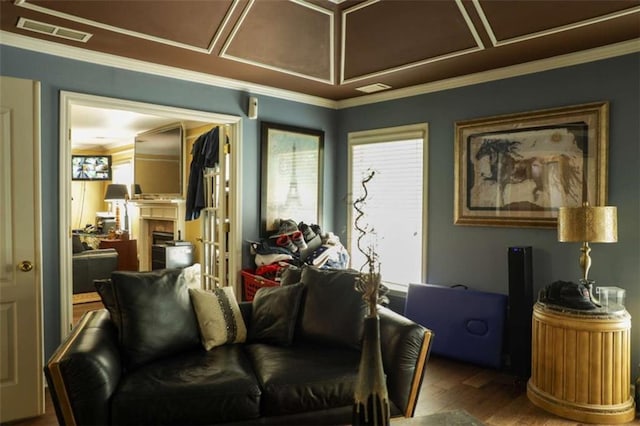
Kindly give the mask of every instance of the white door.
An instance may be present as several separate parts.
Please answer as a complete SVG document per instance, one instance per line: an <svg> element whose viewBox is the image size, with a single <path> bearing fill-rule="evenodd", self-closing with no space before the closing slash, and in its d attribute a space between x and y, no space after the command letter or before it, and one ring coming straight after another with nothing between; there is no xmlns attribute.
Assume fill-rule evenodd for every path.
<svg viewBox="0 0 640 426"><path fill-rule="evenodd" d="M38 82L0 76L0 263L0 423L39 415L44 412L43 359L41 300L41 260L39 162L40 87Z"/></svg>

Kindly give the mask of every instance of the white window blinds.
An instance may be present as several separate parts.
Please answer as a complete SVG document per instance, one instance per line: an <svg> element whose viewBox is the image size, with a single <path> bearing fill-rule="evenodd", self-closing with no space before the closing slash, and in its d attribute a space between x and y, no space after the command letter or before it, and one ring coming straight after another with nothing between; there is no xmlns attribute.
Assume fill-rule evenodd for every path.
<svg viewBox="0 0 640 426"><path fill-rule="evenodd" d="M367 185L368 196L362 208L365 214L359 225L371 231L362 241L361 247L373 246L380 260L380 271L384 282L392 288L405 288L409 283L421 282L426 274L426 138L427 132L426 125L419 125L350 134L349 141L349 160L351 205L349 218L350 232L348 236L352 267L359 270L366 260L357 247L357 239L359 235L354 226L357 213L353 207L353 201L364 194L361 182L372 171L376 174Z"/></svg>

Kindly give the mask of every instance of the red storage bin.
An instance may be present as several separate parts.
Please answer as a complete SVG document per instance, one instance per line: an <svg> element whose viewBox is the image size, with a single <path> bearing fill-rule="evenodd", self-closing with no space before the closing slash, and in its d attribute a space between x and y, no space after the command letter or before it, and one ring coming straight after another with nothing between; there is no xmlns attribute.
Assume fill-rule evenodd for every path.
<svg viewBox="0 0 640 426"><path fill-rule="evenodd" d="M259 275L255 275L252 270L242 270L241 273L243 281L243 300L248 301L252 301L258 289L264 287L271 287L281 285L276 281L270 280L264 277Z"/></svg>

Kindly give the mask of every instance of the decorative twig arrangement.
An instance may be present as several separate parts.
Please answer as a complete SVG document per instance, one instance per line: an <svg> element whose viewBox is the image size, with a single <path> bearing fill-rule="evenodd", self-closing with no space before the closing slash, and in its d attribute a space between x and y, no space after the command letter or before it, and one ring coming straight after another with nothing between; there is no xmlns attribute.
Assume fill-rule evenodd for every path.
<svg viewBox="0 0 640 426"><path fill-rule="evenodd" d="M372 243L363 248L363 239L367 233L375 235L374 229L368 229L360 223L364 216L363 206L368 196L367 183L371 181L376 172L371 171L369 175L363 179L361 183L365 193L353 203L354 207L358 214L354 222L354 227L360 234L357 239L357 248L365 256L366 261L360 269L361 272L356 282L356 289L363 294L363 298L368 306L368 310L364 325L361 358L358 377L355 388L353 415L353 424L360 426L368 425L385 426L390 425L390 409L387 389L381 354L379 321L377 307L381 285L380 264L377 254ZM368 266L368 272L364 272L365 266Z"/></svg>
<svg viewBox="0 0 640 426"><path fill-rule="evenodd" d="M366 226L360 223L365 215L363 208L369 195L367 185L374 178L375 172L372 170L361 182L364 194L353 202L353 206L357 213L354 225L359 234L357 238L357 248L364 256L366 260L360 269L361 273L357 281L356 288L359 292L363 293L363 298L366 302L368 306L368 316L372 317L377 315L377 304L387 299L385 295L387 288L381 285L380 268L380 262L373 243L363 247L363 240L367 235L370 237L375 234L375 229ZM365 267L368 267L368 273L364 272Z"/></svg>

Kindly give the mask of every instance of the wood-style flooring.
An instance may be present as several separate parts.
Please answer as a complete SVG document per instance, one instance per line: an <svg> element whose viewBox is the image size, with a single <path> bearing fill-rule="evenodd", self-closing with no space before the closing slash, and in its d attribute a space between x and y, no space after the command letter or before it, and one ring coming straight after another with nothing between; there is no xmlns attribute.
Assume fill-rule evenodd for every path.
<svg viewBox="0 0 640 426"><path fill-rule="evenodd" d="M547 412L533 405L526 396L526 383L501 372L443 358L432 356L428 362L420 396L415 413L415 417L456 409L463 409L488 426L510 426L514 425L553 426L583 425L583 423L563 419ZM54 410L48 391L46 397L46 415L31 419L12 423L12 426L41 426L58 425ZM84 311L101 307L100 301L74 306L74 324L78 320ZM392 420L392 424L403 425L403 420ZM634 425L640 425L640 419L636 418Z"/></svg>

